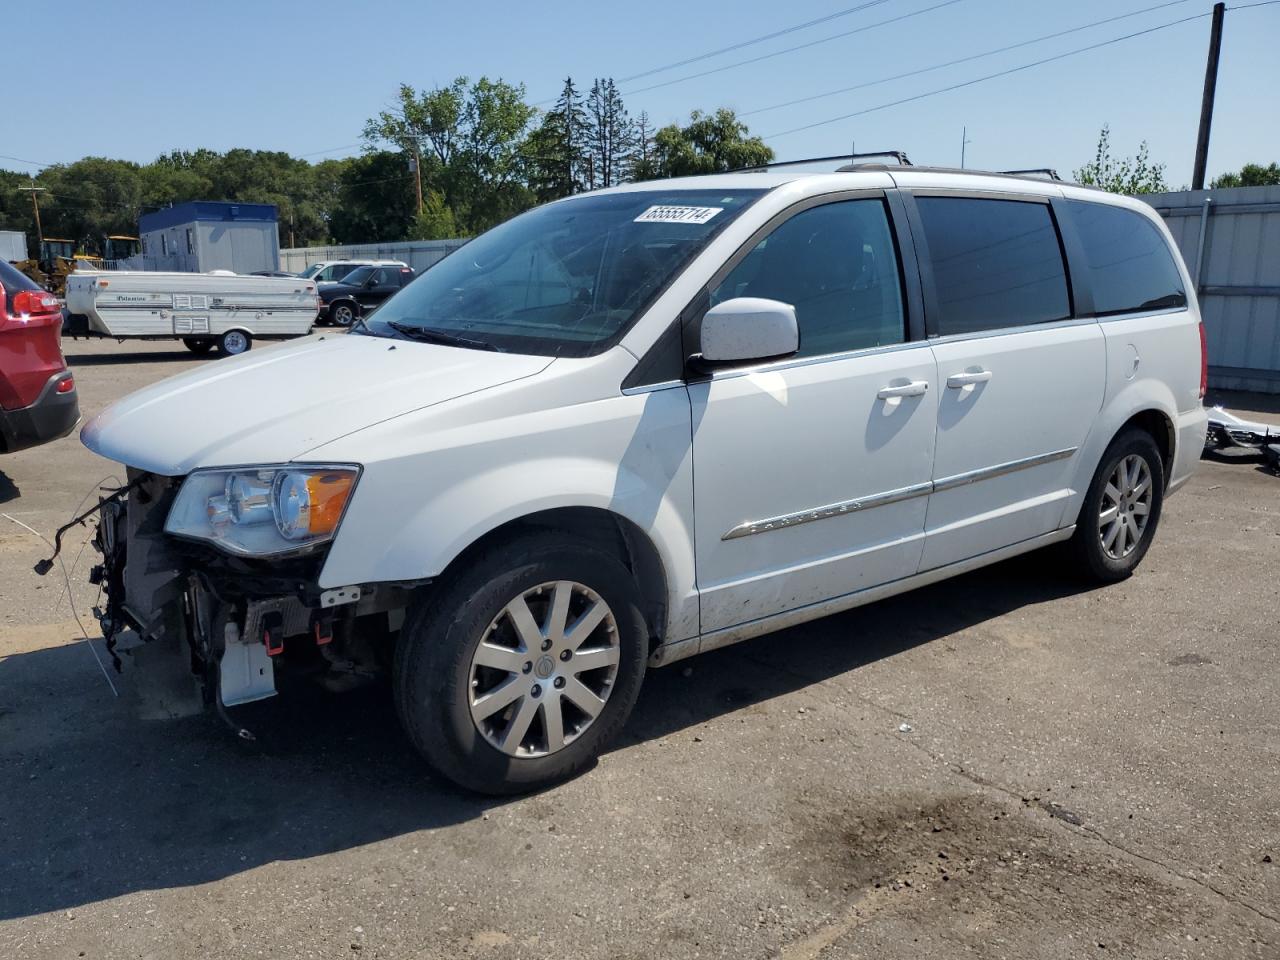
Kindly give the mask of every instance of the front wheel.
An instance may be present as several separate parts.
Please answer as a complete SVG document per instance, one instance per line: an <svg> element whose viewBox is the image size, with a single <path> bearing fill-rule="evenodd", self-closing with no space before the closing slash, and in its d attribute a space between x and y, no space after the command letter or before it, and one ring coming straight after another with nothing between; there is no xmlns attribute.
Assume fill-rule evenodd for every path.
<svg viewBox="0 0 1280 960"><path fill-rule="evenodd" d="M226 356L235 356L247 352L251 346L251 336L243 330L230 330L222 334L218 341L219 351Z"/></svg>
<svg viewBox="0 0 1280 960"><path fill-rule="evenodd" d="M1106 450L1085 497L1071 544L1081 570L1094 580L1107 583L1126 579L1143 559L1155 534L1161 514L1165 479L1163 459L1152 437L1144 430L1133 428L1120 433Z"/></svg>
<svg viewBox="0 0 1280 960"><path fill-rule="evenodd" d="M351 326L355 319L355 310L351 304L344 302L340 302L333 305L330 309L329 315L332 322L337 326L345 328Z"/></svg>
<svg viewBox="0 0 1280 960"><path fill-rule="evenodd" d="M520 537L480 554L456 577L421 599L408 618L397 646L395 668L397 709L412 742L437 772L461 786L483 793L506 794L538 789L573 776L593 761L624 724L638 695L647 656L647 632L635 581L618 559L586 543L568 542L564 537L538 534Z"/></svg>

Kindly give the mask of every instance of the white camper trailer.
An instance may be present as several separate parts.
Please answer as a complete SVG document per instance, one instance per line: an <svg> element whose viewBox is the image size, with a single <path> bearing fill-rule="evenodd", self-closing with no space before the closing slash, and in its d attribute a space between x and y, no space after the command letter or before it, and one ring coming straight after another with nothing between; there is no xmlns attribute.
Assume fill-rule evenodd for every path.
<svg viewBox="0 0 1280 960"><path fill-rule="evenodd" d="M279 339L308 335L319 311L319 301L315 282L293 277L282 278L238 275L221 271L204 274L166 272L77 270L67 277L66 304L70 316L67 329L71 335L103 336L112 338L179 339L195 353L205 353L216 345L223 354L232 355L248 351L254 338Z"/></svg>

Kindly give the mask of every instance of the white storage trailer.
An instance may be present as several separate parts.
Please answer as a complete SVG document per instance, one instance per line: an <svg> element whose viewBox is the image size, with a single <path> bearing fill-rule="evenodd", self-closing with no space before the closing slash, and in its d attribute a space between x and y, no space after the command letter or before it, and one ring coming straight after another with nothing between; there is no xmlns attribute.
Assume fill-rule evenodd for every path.
<svg viewBox="0 0 1280 960"><path fill-rule="evenodd" d="M0 231L0 260L8 262L17 262L27 259L27 243L25 233L18 231L6 231Z"/></svg>
<svg viewBox="0 0 1280 960"><path fill-rule="evenodd" d="M68 334L118 338L181 339L192 352L204 353L216 345L223 354L234 355L248 350L253 340L296 337L308 334L318 315L319 300L315 283L301 278L245 276L221 272L202 274L171 272L77 270L67 277Z"/></svg>

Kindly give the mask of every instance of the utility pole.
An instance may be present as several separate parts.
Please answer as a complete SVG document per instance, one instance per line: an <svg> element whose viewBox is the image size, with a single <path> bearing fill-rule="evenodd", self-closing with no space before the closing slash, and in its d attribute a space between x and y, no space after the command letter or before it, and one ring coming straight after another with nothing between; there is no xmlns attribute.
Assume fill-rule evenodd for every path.
<svg viewBox="0 0 1280 960"><path fill-rule="evenodd" d="M1204 188L1207 158L1215 96L1222 37L1225 3L1219 2L1213 6L1209 49L1207 59L1192 183L1192 189L1199 190Z"/></svg>
<svg viewBox="0 0 1280 960"><path fill-rule="evenodd" d="M37 235L37 251L35 259L38 261L42 253L43 243L43 237L37 196L39 192L46 192L46 188L36 187L33 178L30 186L17 188L21 191L26 191L30 193L32 202Z"/></svg>
<svg viewBox="0 0 1280 960"><path fill-rule="evenodd" d="M961 151L960 168L965 170L966 152L966 146L973 142L967 138L967 127L962 127L962 140Z"/></svg>
<svg viewBox="0 0 1280 960"><path fill-rule="evenodd" d="M420 144L415 141L414 150L414 155L410 160L410 165L415 174L417 209L418 216L421 216L423 209L423 198L421 172L421 153Z"/></svg>

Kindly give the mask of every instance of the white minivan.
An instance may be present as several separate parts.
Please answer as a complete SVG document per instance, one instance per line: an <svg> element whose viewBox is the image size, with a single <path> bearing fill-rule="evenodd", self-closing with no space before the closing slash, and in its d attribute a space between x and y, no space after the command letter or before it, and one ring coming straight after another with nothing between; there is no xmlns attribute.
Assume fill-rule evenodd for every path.
<svg viewBox="0 0 1280 960"><path fill-rule="evenodd" d="M345 685L390 670L398 711L412 741L438 773L479 792L524 791L567 777L590 763L628 718L646 669L845 609L1056 543L1083 574L1108 582L1130 575L1153 541L1164 498L1189 480L1204 442L1206 359L1193 285L1160 218L1144 203L1091 189L1013 176L876 165L827 175L769 171L633 184L549 203L506 222L434 266L348 334L323 334L186 373L124 398L83 429L87 447L127 466L127 485L104 501L99 531L109 640L127 625L151 648L172 651L217 710L274 694L276 673L294 666Z"/></svg>

